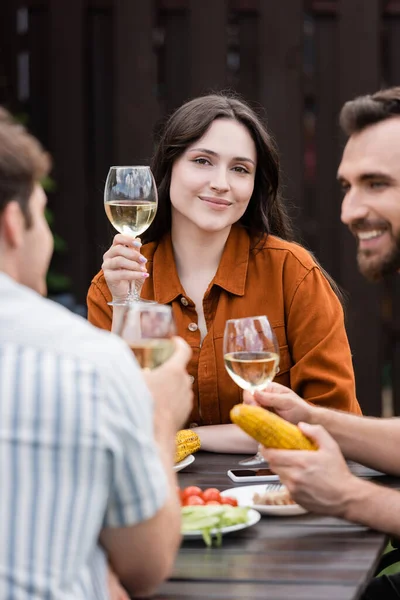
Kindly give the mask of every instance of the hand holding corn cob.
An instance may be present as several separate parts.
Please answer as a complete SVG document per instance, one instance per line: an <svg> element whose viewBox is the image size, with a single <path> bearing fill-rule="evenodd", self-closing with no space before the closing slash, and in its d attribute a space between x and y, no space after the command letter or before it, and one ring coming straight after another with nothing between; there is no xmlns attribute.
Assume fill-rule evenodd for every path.
<svg viewBox="0 0 400 600"><path fill-rule="evenodd" d="M269 411L258 406L239 404L231 408L230 415L232 422L239 426L249 435L265 447L285 449L318 450L317 446L303 434L298 427L286 421L277 415Z"/></svg>
<svg viewBox="0 0 400 600"><path fill-rule="evenodd" d="M193 453L200 449L201 444L199 436L191 430L181 430L177 432L175 440L176 444L175 459L175 464L181 461L188 456Z"/></svg>

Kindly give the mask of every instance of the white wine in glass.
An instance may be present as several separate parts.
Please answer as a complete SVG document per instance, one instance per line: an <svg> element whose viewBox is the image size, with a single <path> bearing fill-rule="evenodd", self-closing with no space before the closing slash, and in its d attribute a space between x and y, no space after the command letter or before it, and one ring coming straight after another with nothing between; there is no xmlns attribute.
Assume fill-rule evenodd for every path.
<svg viewBox="0 0 400 600"><path fill-rule="evenodd" d="M227 353L224 357L225 366L228 372L237 385L243 389L253 392L266 386L268 382L274 378L279 362L279 355L275 352L267 352L262 351L258 352L233 352Z"/></svg>
<svg viewBox="0 0 400 600"><path fill-rule="evenodd" d="M238 386L253 393L257 390L263 389L275 377L279 367L279 346L275 335L266 316L257 316L230 320L226 322L224 334L224 358L225 366L229 375ZM259 451L254 457L240 461L241 465L250 466L265 463L264 459Z"/></svg>
<svg viewBox="0 0 400 600"><path fill-rule="evenodd" d="M125 308L125 313L122 319L118 333L123 338L133 351L141 367L145 369L153 369L163 364L174 353L174 344L173 337L176 331L171 307L167 305L161 305L154 303L145 304L141 302L136 303L132 303Z"/></svg>
<svg viewBox="0 0 400 600"><path fill-rule="evenodd" d="M116 200L105 203L105 208L108 219L116 230L123 234L135 237L141 235L149 226L153 220L157 209L157 204L153 202L119 200Z"/></svg>
<svg viewBox="0 0 400 600"><path fill-rule="evenodd" d="M109 171L104 192L104 204L107 217L116 230L120 233L134 237L139 236L150 226L157 212L158 198L155 182L149 166L112 166ZM140 300L139 294L136 287L130 285L128 295L125 301L116 303L119 305Z"/></svg>

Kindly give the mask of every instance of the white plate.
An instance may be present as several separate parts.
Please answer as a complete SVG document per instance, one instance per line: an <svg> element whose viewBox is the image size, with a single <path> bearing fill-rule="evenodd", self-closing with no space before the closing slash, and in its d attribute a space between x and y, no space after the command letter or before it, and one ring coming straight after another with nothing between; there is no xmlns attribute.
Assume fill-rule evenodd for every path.
<svg viewBox="0 0 400 600"><path fill-rule="evenodd" d="M185 468L194 462L195 458L194 455L190 454L190 455L186 457L181 461L178 463L174 465L173 469L177 472Z"/></svg>
<svg viewBox="0 0 400 600"><path fill-rule="evenodd" d="M242 523L234 525L223 527L220 529L213 529L209 532L214 536L218 531L223 534L229 533L241 530L249 527L257 523L261 519L261 514L253 509L248 510L248 519L246 523ZM202 538L202 532L198 530L188 531L182 533L183 537L188 538Z"/></svg>
<svg viewBox="0 0 400 600"><path fill-rule="evenodd" d="M309 512L298 504L284 505L255 505L253 502L253 497L256 492L262 493L268 490L268 484L258 485L230 488L221 492L221 496L230 496L237 499L239 506L247 506L255 509L260 513L264 515L283 516L295 516L304 514Z"/></svg>

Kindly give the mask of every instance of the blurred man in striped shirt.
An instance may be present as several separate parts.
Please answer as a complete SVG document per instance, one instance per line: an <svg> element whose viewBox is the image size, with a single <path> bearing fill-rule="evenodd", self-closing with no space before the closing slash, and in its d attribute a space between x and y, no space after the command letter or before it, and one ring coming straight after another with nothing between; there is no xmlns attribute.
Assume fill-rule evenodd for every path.
<svg viewBox="0 0 400 600"><path fill-rule="evenodd" d="M50 170L50 160L37 142L3 110L0 114L0 516L0 596L1 600L46 599L103 599L125 595L113 579L112 589L108 584L108 559L116 574L131 594L142 597L151 593L170 572L180 540L180 508L173 469L174 435L189 415L192 402L191 384L185 368L191 352L182 340L176 339L177 349L170 360L144 378L130 351L118 337L94 328L84 320L42 297L46 291L45 278L53 247L52 238L44 214L46 198L39 181Z"/></svg>

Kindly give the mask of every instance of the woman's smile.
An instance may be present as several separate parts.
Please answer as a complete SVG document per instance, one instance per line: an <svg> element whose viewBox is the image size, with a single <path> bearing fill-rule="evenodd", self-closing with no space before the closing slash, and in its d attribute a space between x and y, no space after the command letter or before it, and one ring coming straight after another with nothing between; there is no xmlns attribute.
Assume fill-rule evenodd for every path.
<svg viewBox="0 0 400 600"><path fill-rule="evenodd" d="M230 201L226 199L221 198L202 195L203 196L199 196L200 200L204 202L206 204L213 210L225 210L229 208L233 203Z"/></svg>

